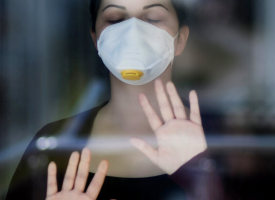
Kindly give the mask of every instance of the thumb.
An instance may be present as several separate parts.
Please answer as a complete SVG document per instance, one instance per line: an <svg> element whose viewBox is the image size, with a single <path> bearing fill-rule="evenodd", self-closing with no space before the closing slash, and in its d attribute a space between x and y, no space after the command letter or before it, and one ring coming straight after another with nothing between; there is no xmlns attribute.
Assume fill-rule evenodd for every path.
<svg viewBox="0 0 275 200"><path fill-rule="evenodd" d="M137 138L131 138L130 140L131 144L141 151L144 154L155 164L157 164L157 157L158 151L157 151L151 146L146 142L144 140Z"/></svg>

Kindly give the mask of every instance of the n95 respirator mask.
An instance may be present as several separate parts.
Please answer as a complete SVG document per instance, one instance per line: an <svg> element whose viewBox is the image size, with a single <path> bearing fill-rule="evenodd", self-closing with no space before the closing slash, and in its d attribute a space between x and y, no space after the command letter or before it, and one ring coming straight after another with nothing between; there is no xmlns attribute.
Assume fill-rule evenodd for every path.
<svg viewBox="0 0 275 200"><path fill-rule="evenodd" d="M98 53L106 67L110 70L110 72L120 80L128 84L135 85L143 85L155 79L164 72L174 58L174 40L178 35L179 33L173 38L168 32L153 25L136 18L132 18L122 22L106 27L102 32L97 42Z"/></svg>

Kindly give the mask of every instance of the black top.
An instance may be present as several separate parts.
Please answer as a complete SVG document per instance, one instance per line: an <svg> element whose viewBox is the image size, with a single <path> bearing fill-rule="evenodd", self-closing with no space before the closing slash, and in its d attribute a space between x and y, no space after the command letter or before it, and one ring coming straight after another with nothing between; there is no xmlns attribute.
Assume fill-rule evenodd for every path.
<svg viewBox="0 0 275 200"><path fill-rule="evenodd" d="M185 190L174 182L174 181L170 179L168 175L161 175L152 177L144 178L123 178L113 177L107 176L101 191L97 199L107 200L114 199L121 200L119 199L136 200L152 200L156 199L160 200L185 199ZM94 174L90 174L88 179L89 183Z"/></svg>
<svg viewBox="0 0 275 200"><path fill-rule="evenodd" d="M22 157L20 162L12 178L7 195L6 200L45 200L46 196L47 178L47 169L49 162L54 161L57 165L57 175L58 189L61 189L62 184L69 158L73 151L80 151L84 148L89 137L94 120L99 110L108 103L106 102L100 106L66 119L51 123L45 126L36 134L34 138L28 146ZM171 176L165 175L143 178L123 178L107 176L104 183L101 191L97 200L107 200L114 199L121 200L125 199L130 200L153 200L151 199L162 200L185 199L187 195L191 199L209 199L213 200L217 199L221 200L222 191L219 178L215 172L209 168L205 167L204 163L207 160L205 152L198 155L180 168ZM87 187L94 174L90 173L88 178Z"/></svg>

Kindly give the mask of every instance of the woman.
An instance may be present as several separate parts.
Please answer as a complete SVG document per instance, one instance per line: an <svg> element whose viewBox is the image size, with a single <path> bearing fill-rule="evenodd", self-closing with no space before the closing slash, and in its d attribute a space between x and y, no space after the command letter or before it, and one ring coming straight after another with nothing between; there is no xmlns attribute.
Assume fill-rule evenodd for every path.
<svg viewBox="0 0 275 200"><path fill-rule="evenodd" d="M173 57L181 54L187 41L189 29L185 22L187 16L178 9L179 4L172 0L91 0L91 6L92 22L91 35L101 58L110 72L111 92L111 100L98 107L70 118L51 123L38 132L24 154L12 180L8 194L6 199L45 199L47 190L47 199L183 199L187 196L192 199L222 199L219 181L214 171L202 169L200 163L205 159L205 151L207 147L201 121L196 91L190 91L190 118L186 113L186 109L182 103L171 80ZM56 148L41 152L36 148L42 138L51 138L56 137L60 143ZM116 151L112 149L108 151L109 141L114 142L113 138L119 138L119 146L128 147L127 151ZM18 183L25 176L29 179L23 185ZM104 142L98 151L95 147L100 140ZM89 184L99 164L98 171L89 187L85 181ZM79 154L73 151L83 149L79 165ZM47 164L52 161L48 169L48 187L47 184ZM90 149L92 149L93 159L90 164ZM34 159L39 161L36 166L32 165ZM69 159L69 164L65 176L65 170ZM39 162L46 157L46 162ZM103 185L104 178L107 173L107 177ZM79 145L76 141L83 141Z"/></svg>

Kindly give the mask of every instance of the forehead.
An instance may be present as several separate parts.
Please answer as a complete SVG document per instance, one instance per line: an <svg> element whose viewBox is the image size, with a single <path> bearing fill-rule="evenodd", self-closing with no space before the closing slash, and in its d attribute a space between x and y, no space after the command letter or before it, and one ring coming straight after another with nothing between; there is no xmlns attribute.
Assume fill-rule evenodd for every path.
<svg viewBox="0 0 275 200"><path fill-rule="evenodd" d="M171 0L102 0L100 8L101 10L110 4L117 5L125 7L127 12L137 12L143 10L145 6L156 4L161 4L170 10L174 8L173 7L171 3ZM158 9L162 9L164 8L158 7Z"/></svg>

